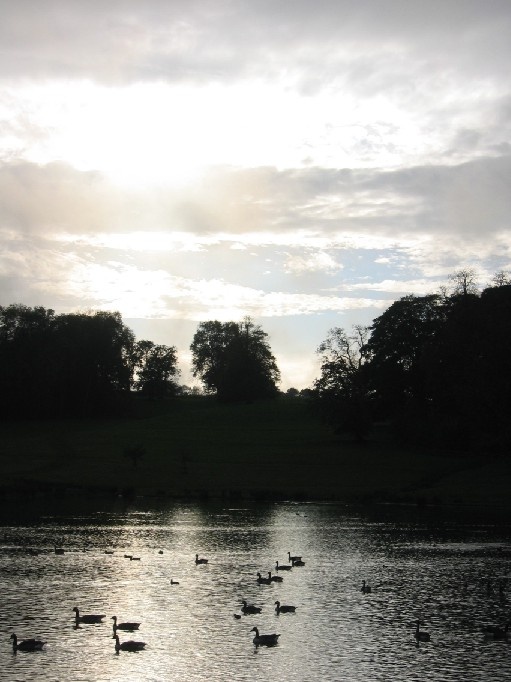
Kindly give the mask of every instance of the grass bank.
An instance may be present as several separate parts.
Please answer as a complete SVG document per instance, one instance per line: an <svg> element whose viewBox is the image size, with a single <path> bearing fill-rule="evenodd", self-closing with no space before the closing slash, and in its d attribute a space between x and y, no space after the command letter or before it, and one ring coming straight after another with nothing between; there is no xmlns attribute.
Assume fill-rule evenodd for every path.
<svg viewBox="0 0 511 682"><path fill-rule="evenodd" d="M162 495L172 497L214 497L260 499L302 499L356 501L409 501L422 503L492 504L507 505L511 479L511 470L506 461L441 453L413 452L394 447L382 432L376 431L367 443L360 444L335 436L311 414L305 401L283 397L275 401L248 405L221 405L208 398L189 397L169 402L138 402L131 418L102 420L25 422L2 424L0 491L6 494L119 494ZM145 454L136 467L124 454L125 449L135 444L143 445Z"/></svg>

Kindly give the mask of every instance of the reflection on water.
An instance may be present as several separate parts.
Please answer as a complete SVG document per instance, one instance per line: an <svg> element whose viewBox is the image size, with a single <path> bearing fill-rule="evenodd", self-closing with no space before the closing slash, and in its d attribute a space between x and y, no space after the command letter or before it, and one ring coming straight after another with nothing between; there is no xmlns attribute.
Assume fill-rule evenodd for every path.
<svg viewBox="0 0 511 682"><path fill-rule="evenodd" d="M0 521L0 587L3 601L0 616L0 679L15 682L61 680L91 681L132 680L297 680L350 681L425 680L446 682L463 679L509 680L509 647L507 639L493 640L482 633L487 624L504 626L509 616L508 583L511 555L509 525L496 518L468 518L459 512L437 514L429 509L381 507L366 510L341 505L291 504L241 505L236 509L222 504L153 506L137 503L128 507L116 503L99 511L84 507L13 510ZM112 625L114 614L121 621L142 622L135 633L119 632L121 642L130 639L147 642L145 651L115 653ZM283 583L257 584L256 573L275 572L275 563L288 564L288 552L302 555L305 565L282 573ZM13 631L21 638L36 637L48 642L43 652L13 654L9 637ZM277 647L254 647L252 627L263 633L281 633ZM83 613L106 614L103 624L75 624L73 606ZM413 636L419 618L432 641L417 644ZM242 599L263 608L261 614L241 615ZM274 601L296 605L296 613L275 613ZM195 553L210 560L206 565L195 565ZM371 586L371 593L361 592L363 579ZM55 544L66 549L63 555L54 554Z"/></svg>

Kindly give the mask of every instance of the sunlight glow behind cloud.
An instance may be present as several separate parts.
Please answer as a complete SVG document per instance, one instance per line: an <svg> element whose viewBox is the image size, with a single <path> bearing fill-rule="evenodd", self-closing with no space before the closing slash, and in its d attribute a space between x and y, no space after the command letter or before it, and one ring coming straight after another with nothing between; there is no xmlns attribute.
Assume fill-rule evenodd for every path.
<svg viewBox="0 0 511 682"><path fill-rule="evenodd" d="M436 291L457 268L475 267L483 285L498 270L511 269L511 87L508 71L511 54L511 5L505 0L480 3L359 0L296 2L209 3L204 0L86 3L52 0L50 13L44 3L29 0L5 5L0 30L3 51L0 66L0 305L18 302L58 309L115 309L158 343L177 344L185 367L195 321L238 319L248 314L274 331L274 350L282 364L284 388L299 378L307 384L316 368L314 351L332 325L367 324L399 295Z"/></svg>

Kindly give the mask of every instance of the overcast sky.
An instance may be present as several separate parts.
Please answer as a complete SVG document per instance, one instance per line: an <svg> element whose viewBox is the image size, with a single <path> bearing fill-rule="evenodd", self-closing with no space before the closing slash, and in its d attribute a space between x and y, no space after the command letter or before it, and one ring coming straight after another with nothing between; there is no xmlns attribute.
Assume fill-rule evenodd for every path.
<svg viewBox="0 0 511 682"><path fill-rule="evenodd" d="M318 375L317 347L333 326L368 324L400 296L436 292L457 269L474 268L483 287L496 271L511 271L511 1L503 0L101 0L0 0L0 304L42 305L59 313L95 309L119 311L138 337L178 347L183 383L190 383L188 349L200 320L239 320L249 314L266 332L282 373L282 388L309 386Z"/></svg>

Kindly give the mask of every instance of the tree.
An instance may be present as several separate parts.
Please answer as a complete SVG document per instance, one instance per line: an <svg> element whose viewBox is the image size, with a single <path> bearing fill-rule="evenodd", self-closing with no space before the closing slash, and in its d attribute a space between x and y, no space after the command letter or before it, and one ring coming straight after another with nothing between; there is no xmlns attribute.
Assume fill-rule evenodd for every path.
<svg viewBox="0 0 511 682"><path fill-rule="evenodd" d="M95 312L91 314L78 313L61 315L56 318L54 345L54 363L57 382L58 413L62 415L70 413L81 415L100 414L113 410L120 394L128 394L132 380L132 371L131 360L135 341L133 332L123 323L119 312Z"/></svg>
<svg viewBox="0 0 511 682"><path fill-rule="evenodd" d="M441 295L432 294L424 296L406 296L393 303L382 315L376 318L370 328L371 335L366 347L367 358L370 363L370 379L375 392L375 399L383 416L389 416L412 402L421 401L423 396L424 374L423 360L426 349L435 343L436 338L446 319L447 308Z"/></svg>
<svg viewBox="0 0 511 682"><path fill-rule="evenodd" d="M163 345L158 345L146 340L135 343L134 356L134 362L136 375L134 386L143 394L153 398L159 398L176 393L177 388L173 380L180 374L177 365L177 353L176 348Z"/></svg>
<svg viewBox="0 0 511 682"><path fill-rule="evenodd" d="M50 361L51 355L52 336L55 322L54 310L38 307L31 308L20 304L13 304L5 307L0 306L0 411L2 416L18 417L45 416L52 405L52 386L54 378L54 370Z"/></svg>
<svg viewBox="0 0 511 682"><path fill-rule="evenodd" d="M453 294L465 297L471 294L478 294L477 274L475 270L471 268L467 268L457 271L448 277L451 282L452 282Z"/></svg>
<svg viewBox="0 0 511 682"><path fill-rule="evenodd" d="M356 324L352 329L352 333L348 334L343 328L337 327L330 330L327 338L319 347L317 352L321 357L321 377L315 381L314 386L317 398L317 404L324 419L338 430L352 433L359 440L363 440L371 427L370 406L370 396L366 381L364 367L366 360L365 350L368 337L368 328Z"/></svg>
<svg viewBox="0 0 511 682"><path fill-rule="evenodd" d="M246 317L240 323L212 321L200 323L191 343L193 376L199 377L207 391L215 394L221 401L251 401L255 399L274 397L277 393L277 384L280 378L280 373L267 340L267 335L260 326L254 324L250 318Z"/></svg>

